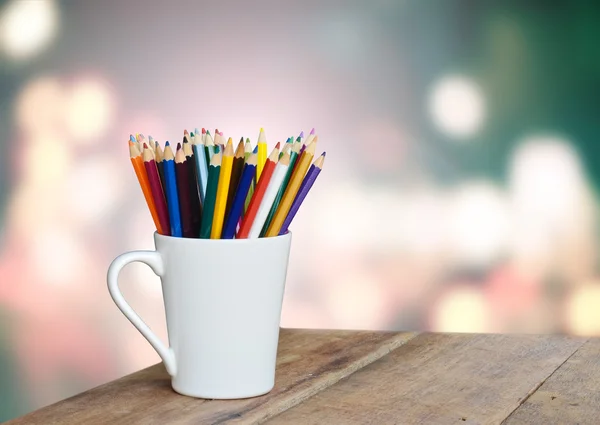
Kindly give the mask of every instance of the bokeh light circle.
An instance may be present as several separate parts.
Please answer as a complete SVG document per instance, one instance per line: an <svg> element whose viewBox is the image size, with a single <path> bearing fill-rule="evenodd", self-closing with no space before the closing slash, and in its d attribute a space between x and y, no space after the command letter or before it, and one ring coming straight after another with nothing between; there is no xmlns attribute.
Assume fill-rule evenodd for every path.
<svg viewBox="0 0 600 425"><path fill-rule="evenodd" d="M466 184L459 188L454 195L449 212L449 235L454 254L458 256L460 261L465 261L471 264L487 264L497 258L508 245L509 241L509 232L511 227L510 218L510 209L507 196L500 188L490 183L482 181Z"/></svg>
<svg viewBox="0 0 600 425"><path fill-rule="evenodd" d="M569 332L576 335L595 336L600 335L600 284L587 284L579 288L572 294L567 303L566 314L566 319Z"/></svg>
<svg viewBox="0 0 600 425"><path fill-rule="evenodd" d="M26 135L33 135L35 139L43 139L48 132L54 133L63 131L64 125L64 90L60 81L56 78L49 76L44 76L27 83L18 95L15 107L17 121L20 128L24 131Z"/></svg>
<svg viewBox="0 0 600 425"><path fill-rule="evenodd" d="M66 107L65 116L67 129L75 142L86 143L103 135L111 123L114 115L114 98L110 89L105 83L99 80L91 79L87 79L75 83L71 89L66 101Z"/></svg>
<svg viewBox="0 0 600 425"><path fill-rule="evenodd" d="M7 4L0 14L0 46L10 56L16 59L22 59L30 57L40 52L50 42L57 32L59 16L57 6L54 0L13 0Z"/></svg>
<svg viewBox="0 0 600 425"><path fill-rule="evenodd" d="M485 118L485 102L483 94L479 86L472 80L463 76L445 76L433 86L429 100L429 111L434 124L439 130L447 135L457 139L463 139L473 135L481 128Z"/></svg>
<svg viewBox="0 0 600 425"><path fill-rule="evenodd" d="M431 330L437 332L477 332L482 333L489 332L491 328L490 310L488 306L484 295L482 291L476 288L464 285L461 285L448 290L436 304L432 310L432 316L430 322Z"/></svg>

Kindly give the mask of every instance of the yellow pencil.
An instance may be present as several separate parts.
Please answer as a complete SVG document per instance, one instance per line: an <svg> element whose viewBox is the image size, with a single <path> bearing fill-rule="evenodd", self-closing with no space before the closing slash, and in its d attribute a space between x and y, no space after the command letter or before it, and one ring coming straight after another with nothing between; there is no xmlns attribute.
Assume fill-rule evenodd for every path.
<svg viewBox="0 0 600 425"><path fill-rule="evenodd" d="M267 159L267 148L268 150L267 143L263 127L260 130L257 146L258 145L257 160L256 183L260 179L263 169Z"/></svg>
<svg viewBox="0 0 600 425"><path fill-rule="evenodd" d="M233 162L234 151L232 139L229 137L222 159L215 204L210 239L220 239L221 237L227 200Z"/></svg>
<svg viewBox="0 0 600 425"><path fill-rule="evenodd" d="M313 141L305 150L299 160L298 166L294 170L291 177L281 201L271 222L265 235L267 237L277 236L288 214L292 204L314 156L316 145Z"/></svg>

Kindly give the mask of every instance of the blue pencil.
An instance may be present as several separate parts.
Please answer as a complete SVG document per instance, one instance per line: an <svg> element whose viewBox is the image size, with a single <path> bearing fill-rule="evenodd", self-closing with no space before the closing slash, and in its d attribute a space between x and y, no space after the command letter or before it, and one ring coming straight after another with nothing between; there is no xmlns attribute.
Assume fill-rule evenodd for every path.
<svg viewBox="0 0 600 425"><path fill-rule="evenodd" d="M171 236L176 237L182 237L182 230L178 196L176 175L175 168L174 155L170 146L169 142L166 142L164 152L164 170L166 186L165 191L167 199L171 231Z"/></svg>
<svg viewBox="0 0 600 425"><path fill-rule="evenodd" d="M237 225L244 210L245 201L256 171L257 158L257 154L253 153L249 158L244 167L235 195L233 202L222 233L222 239L232 239L235 235Z"/></svg>

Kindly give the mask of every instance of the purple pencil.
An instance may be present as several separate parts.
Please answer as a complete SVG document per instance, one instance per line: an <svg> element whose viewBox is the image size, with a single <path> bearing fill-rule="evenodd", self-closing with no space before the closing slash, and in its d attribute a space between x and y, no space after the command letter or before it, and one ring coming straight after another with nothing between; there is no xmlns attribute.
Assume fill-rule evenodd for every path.
<svg viewBox="0 0 600 425"><path fill-rule="evenodd" d="M289 226L307 195L316 180L322 169L326 153L324 152L321 156L314 161L302 182L297 194L280 230L279 235L285 234L288 230Z"/></svg>

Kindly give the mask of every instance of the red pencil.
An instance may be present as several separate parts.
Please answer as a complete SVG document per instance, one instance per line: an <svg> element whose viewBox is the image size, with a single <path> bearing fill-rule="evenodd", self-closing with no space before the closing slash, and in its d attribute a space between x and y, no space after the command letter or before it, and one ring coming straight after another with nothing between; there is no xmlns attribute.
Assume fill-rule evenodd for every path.
<svg viewBox="0 0 600 425"><path fill-rule="evenodd" d="M162 186L160 176L159 176L156 163L151 151L144 142L143 149L143 159L152 195L156 208L158 216L164 235L170 236L170 226L168 210L163 189Z"/></svg>
<svg viewBox="0 0 600 425"><path fill-rule="evenodd" d="M249 205L242 219L242 222L236 238L238 239L247 238L267 188L278 161L280 144L278 142L274 149L268 158L263 169L262 173Z"/></svg>

